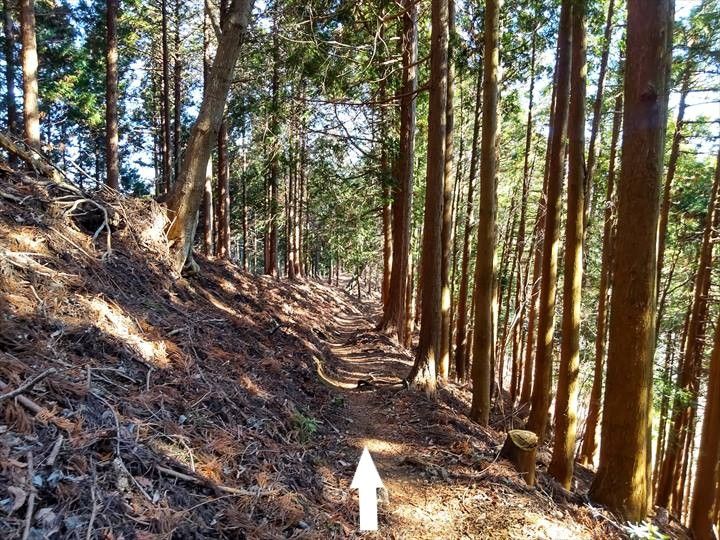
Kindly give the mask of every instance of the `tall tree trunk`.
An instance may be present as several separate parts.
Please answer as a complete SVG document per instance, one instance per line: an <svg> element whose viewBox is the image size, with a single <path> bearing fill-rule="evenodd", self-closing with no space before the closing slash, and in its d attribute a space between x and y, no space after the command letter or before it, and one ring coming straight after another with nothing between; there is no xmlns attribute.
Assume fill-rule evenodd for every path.
<svg viewBox="0 0 720 540"><path fill-rule="evenodd" d="M119 190L120 186L118 118L118 48L117 25L119 0L107 0L106 7L106 164L107 170L106 183L111 189Z"/></svg>
<svg viewBox="0 0 720 540"><path fill-rule="evenodd" d="M174 58L173 71L174 104L173 141L173 159L174 169L173 174L175 178L179 178L179 173L181 161L181 133L182 99L182 65L180 45L181 40L180 35L181 18L180 17L180 6L181 0L175 0L174 9L174 49L173 54Z"/></svg>
<svg viewBox="0 0 720 540"><path fill-rule="evenodd" d="M410 256L412 191L414 163L414 138L416 118L417 68L417 4L412 0L404 0L400 41L403 68L400 92L400 133L397 182L393 191L392 218L393 263L391 269L388 297L380 327L391 334L396 333L400 344L405 343L409 337L406 332L409 312L406 308L408 280L411 272Z"/></svg>
<svg viewBox="0 0 720 540"><path fill-rule="evenodd" d="M553 124L554 128L550 135L550 148L548 182L545 215L545 226L541 267L541 279L538 309L537 346L535 357L534 377L530 414L526 428L536 433L540 441L544 440L548 419L551 385L554 329L555 301L557 282L557 260L560 213L560 201L565 165L565 136L568 113L570 68L571 22L572 0L563 0L561 5L560 24L558 34L558 47L556 93Z"/></svg>
<svg viewBox="0 0 720 540"><path fill-rule="evenodd" d="M448 60L446 118L444 178L443 185L443 203L440 270L441 276L441 330L439 350L438 377L445 379L449 377L450 355L450 315L452 300L450 286L450 268L453 220L452 219L454 141L454 92L453 45L455 30L454 20L455 16L454 0L448 0Z"/></svg>
<svg viewBox="0 0 720 540"><path fill-rule="evenodd" d="M622 119L622 95L618 95L615 102L605 202L604 219L598 307L596 324L595 355L595 361L593 381L587 415L585 432L579 458L581 464L588 465L594 463L597 446L597 428L600 415L605 357L607 330L607 322L608 292L612 277L610 273L613 258L614 214L614 191L617 148Z"/></svg>
<svg viewBox="0 0 720 540"><path fill-rule="evenodd" d="M230 199L229 176L228 139L227 126L225 120L223 120L218 133L217 146L218 166L217 199L216 203L217 215L217 239L216 252L219 259L226 259L229 257L230 243Z"/></svg>
<svg viewBox="0 0 720 540"><path fill-rule="evenodd" d="M480 192L475 281L476 302L474 308L473 355L472 373L473 393L470 417L484 426L488 426L490 410L490 388L492 380L491 366L494 354L493 304L495 299L494 285L496 268L495 254L496 238L496 197L498 118L498 85L500 18L499 0L488 0L485 5L484 26L482 132L480 168Z"/></svg>
<svg viewBox="0 0 720 540"><path fill-rule="evenodd" d="M586 79L586 65L585 0L575 0L572 9L572 44L571 93L568 122L568 171L567 212L564 271L562 335L560 364L555 409L555 439L551 461L548 471L566 490L571 488L576 439L577 417L577 381L579 369L582 278L583 274L583 258L585 189L585 150L584 146Z"/></svg>
<svg viewBox="0 0 720 540"><path fill-rule="evenodd" d="M441 330L441 277L436 267L442 253L443 188L444 184L446 115L448 73L448 0L431 0L431 41L428 128L427 169L425 211L422 240L421 271L422 292L421 305L421 323L418 348L408 379L414 384L425 389L429 395L435 392Z"/></svg>
<svg viewBox="0 0 720 540"><path fill-rule="evenodd" d="M586 202L584 212L584 234L587 234L593 206L594 180L595 167L597 159L596 146L599 131L602 109L604 86L608 63L610 47L612 39L612 34L615 0L609 0L606 17L603 39L603 45L598 76L598 80L596 86L596 93L593 105L593 114L587 154L587 171L585 185Z"/></svg>
<svg viewBox="0 0 720 540"><path fill-rule="evenodd" d="M197 213L201 203L205 182L205 175L213 141L216 139L222 120L224 109L238 56L252 8L253 0L232 0L209 77L206 94L203 99L198 116L191 131L186 150L180 177L176 183L168 201L168 207L171 217L171 224L167 233L170 242L175 271L181 271L191 251Z"/></svg>
<svg viewBox="0 0 720 540"><path fill-rule="evenodd" d="M162 160L163 182L166 192L170 192L172 180L171 149L171 124L170 120L171 116L170 99L171 88L170 77L170 57L168 41L168 13L167 0L162 0L161 5L161 31L162 53L162 112L163 122L162 145L163 151Z"/></svg>
<svg viewBox="0 0 720 540"><path fill-rule="evenodd" d="M713 528L715 521L712 508L720 501L717 496L718 468L720 457L720 316L716 325L714 343L707 385L706 400L702 432L697 462L690 514L690 528L696 540L711 540L716 538Z"/></svg>
<svg viewBox="0 0 720 540"><path fill-rule="evenodd" d="M465 226L463 240L462 257L458 298L455 358L457 380L465 380L468 375L465 360L467 348L467 330L468 310L467 306L469 282L470 243L473 231L473 210L474 188L477 169L477 157L480 134L480 126L482 102L482 70L478 69L476 84L473 130L467 198L465 212Z"/></svg>
<svg viewBox="0 0 720 540"><path fill-rule="evenodd" d="M7 128L9 133L13 135L18 135L17 118L17 108L15 99L15 56L14 52L15 48L15 35L13 25L12 12L10 6L8 5L10 0L3 0L4 29L4 34L5 40L4 44L5 64L6 99L7 115ZM11 156L12 161L15 156Z"/></svg>
<svg viewBox="0 0 720 540"><path fill-rule="evenodd" d="M512 349L512 371L510 392L512 404L515 404L516 392L516 387L519 381L521 337L522 322L524 318L525 310L526 280L522 279L521 270L522 266L521 262L526 246L526 241L525 237L526 231L527 209L530 186L532 178L530 165L532 148L534 91L535 83L536 42L535 32L531 37L531 59L529 79L529 100L526 127L523 172L523 179L520 212L520 217L517 234L516 251L517 268L515 306L518 311L518 323L513 327L511 335Z"/></svg>
<svg viewBox="0 0 720 540"><path fill-rule="evenodd" d="M24 136L27 143L33 146L40 146L40 117L38 103L38 61L36 40L35 15L35 0L20 0L21 50L21 59L23 79L23 108Z"/></svg>
<svg viewBox="0 0 720 540"><path fill-rule="evenodd" d="M675 127L670 153L668 160L666 177L663 191L658 230L658 259L657 292L659 305L657 319L657 328L659 329L663 319L665 297L660 295L665 259L665 251L667 239L667 233L671 203L671 193L680 153L680 148L683 138L684 118L687 106L686 102L690 87L690 76L691 70L689 64L684 66Z"/></svg>
<svg viewBox="0 0 720 540"><path fill-rule="evenodd" d="M658 434L656 440L656 446L653 476L653 488L656 489L664 454L667 431L668 411L670 403L669 392L664 391L662 396L659 414ZM663 371L663 384L668 388L673 378L675 350L673 339L674 335L672 331L668 331L666 335L665 356Z"/></svg>
<svg viewBox="0 0 720 540"><path fill-rule="evenodd" d="M277 20L273 21L273 67L271 88L272 96L270 126L271 145L269 189L268 199L269 207L269 221L266 242L265 274L275 276L277 272L277 248L278 244L277 229L277 224L279 212L279 196L278 187L279 165L279 94L280 90L279 85L279 49Z"/></svg>
<svg viewBox="0 0 720 540"><path fill-rule="evenodd" d="M698 373L701 366L707 314L708 310L707 302L711 278L713 247L713 228L717 226L716 210L720 185L720 151L719 151L709 205L694 283L693 299L683 354L683 362L678 381L679 392L673 405L673 421L668 437L667 450L665 454L656 496L656 505L667 508L677 475L681 458L679 451L687 435L697 390Z"/></svg>
<svg viewBox="0 0 720 540"><path fill-rule="evenodd" d="M624 132L618 194L618 217L610 316L606 390L603 411L600 463L590 491L591 498L633 522L646 517L648 507L649 475L650 410L652 406L652 370L655 336L657 225L664 139L667 116L667 100L673 14L672 0L629 0L628 5L627 42L627 59L625 71Z"/></svg>

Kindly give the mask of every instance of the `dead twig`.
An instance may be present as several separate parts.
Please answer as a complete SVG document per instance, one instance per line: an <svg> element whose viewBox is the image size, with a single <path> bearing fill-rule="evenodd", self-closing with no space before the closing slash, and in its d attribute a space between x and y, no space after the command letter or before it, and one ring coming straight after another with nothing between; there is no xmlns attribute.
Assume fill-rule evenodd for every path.
<svg viewBox="0 0 720 540"><path fill-rule="evenodd" d="M27 457L28 480L29 486L29 494L25 519L24 532L23 530L22 540L27 540L29 537L32 519L34 514L34 508L36 491L33 482L34 471L33 460L33 455L31 451L29 451Z"/></svg>
<svg viewBox="0 0 720 540"><path fill-rule="evenodd" d="M57 372L56 368L50 368L33 378L27 381L14 390L0 395L0 403L7 399L11 399L21 394L30 389L35 385L47 377ZM0 386L0 390L5 388L2 387L4 386Z"/></svg>

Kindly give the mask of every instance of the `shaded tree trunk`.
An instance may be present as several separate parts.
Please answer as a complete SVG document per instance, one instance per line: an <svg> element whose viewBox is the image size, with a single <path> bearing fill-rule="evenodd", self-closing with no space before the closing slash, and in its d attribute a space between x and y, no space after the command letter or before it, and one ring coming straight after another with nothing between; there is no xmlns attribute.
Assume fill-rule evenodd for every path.
<svg viewBox="0 0 720 540"><path fill-rule="evenodd" d="M566 233L564 261L563 309L561 351L555 410L555 438L552 457L548 471L565 489L570 489L573 473L577 423L577 402L580 344L581 300L583 273L583 259L585 188L586 184L584 147L586 79L586 65L585 0L575 0L572 9L572 30L571 93L568 122L568 173Z"/></svg>
<svg viewBox="0 0 720 540"><path fill-rule="evenodd" d="M176 183L168 201L171 223L167 233L170 242L174 266L177 272L181 271L191 251L196 216L201 203L205 182L205 175L212 145L219 131L235 65L238 57L252 7L252 0L232 0L209 77L206 94L203 99L198 116L191 131L186 150L180 177Z"/></svg>
<svg viewBox="0 0 720 540"><path fill-rule="evenodd" d="M18 135L17 116L17 110L15 92L15 39L11 9L9 6L9 0L4 0L3 4L4 26L4 40L5 66L6 98L7 118L7 128L9 133L13 135ZM11 162L14 162L15 156L10 156Z"/></svg>
<svg viewBox="0 0 720 540"><path fill-rule="evenodd" d="M717 492L718 472L718 465L720 458L720 316L716 325L714 343L707 386L706 401L702 432L697 463L690 515L690 527L696 540L711 540L716 537L712 527L716 522L713 511L713 506L718 504Z"/></svg>
<svg viewBox="0 0 720 540"><path fill-rule="evenodd" d="M496 235L496 197L498 118L498 82L500 19L500 6L498 0L488 0L485 5L484 28L482 128L480 171L480 192L477 252L476 256L475 287L476 302L474 308L473 355L472 371L473 393L470 417L484 426L488 426L490 410L490 387L492 380L491 368L494 352L493 304L495 295L494 286L496 267L495 255Z"/></svg>
<svg viewBox="0 0 720 540"><path fill-rule="evenodd" d="M170 79L170 57L168 39L168 13L167 0L162 0L161 5L161 31L162 53L162 123L163 127L162 138L162 164L163 184L166 192L170 192L172 180L171 149L171 127L170 116L171 118L170 99L171 88Z"/></svg>
<svg viewBox="0 0 720 540"><path fill-rule="evenodd" d="M393 191L392 218L393 263L391 269L388 297L380 327L388 332L397 334L399 343L406 343L409 338L407 330L410 311L406 305L408 297L412 298L412 289L408 295L408 287L412 288L412 281L408 279L411 272L410 254L412 191L414 164L414 139L416 116L417 69L415 64L417 59L417 4L412 0L404 0L403 7L401 38L401 51L403 67L400 103L400 132L397 185Z"/></svg>
<svg viewBox="0 0 720 540"><path fill-rule="evenodd" d="M618 194L618 217L610 316L606 390L604 403L599 467L590 491L590 498L631 521L639 521L647 515L649 483L650 410L652 406L652 370L655 336L657 225L664 139L667 116L667 100L673 17L672 0L629 0L628 5L627 44L627 60L625 69L624 132L623 142Z"/></svg>
<svg viewBox="0 0 720 540"><path fill-rule="evenodd" d="M473 233L473 208L474 188L477 169L477 157L480 134L480 126L482 103L482 70L479 69L477 74L475 98L474 117L467 198L465 212L465 226L463 238L462 258L460 274L460 283L458 296L455 359L457 380L465 380L468 376L465 359L468 345L467 341L468 313L467 305L469 282L470 240Z"/></svg>
<svg viewBox="0 0 720 540"><path fill-rule="evenodd" d="M425 211L422 240L421 271L422 292L421 305L421 322L418 348L414 362L408 378L413 384L422 387L430 394L435 393L441 330L441 277L436 268L442 253L443 188L444 182L446 114L448 74L448 0L431 0L431 43L428 128L427 171Z"/></svg>
<svg viewBox="0 0 720 540"><path fill-rule="evenodd" d="M182 102L182 64L180 46L180 4L181 0L175 0L174 9L174 21L175 25L174 38L174 42L173 87L174 91L173 154L173 161L174 167L173 176L178 179L181 160L181 124Z"/></svg>
<svg viewBox="0 0 720 540"><path fill-rule="evenodd" d="M119 152L118 115L118 47L117 24L119 4L119 0L107 0L106 5L106 166L107 170L106 183L111 189L120 190Z"/></svg>
<svg viewBox="0 0 720 540"><path fill-rule="evenodd" d="M273 23L273 49L272 96L270 127L271 147L268 202L269 214L269 219L265 250L266 254L264 272L273 276L277 275L277 251L278 247L277 226L279 211L279 196L278 187L279 165L279 90L279 49L277 19Z"/></svg>
<svg viewBox="0 0 720 540"><path fill-rule="evenodd" d="M38 62L36 38L35 11L35 0L20 0L21 52L21 59L23 79L23 110L24 136L27 143L33 146L40 146L40 118L38 102Z"/></svg>
<svg viewBox="0 0 720 540"><path fill-rule="evenodd" d="M613 258L614 212L614 191L617 148L622 119L622 94L616 97L611 142L608 170L608 175L604 211L604 220L598 306L596 325L595 354L595 361L593 381L587 415L585 432L579 457L579 461L586 466L594 462L597 445L597 427L599 422L602 393L607 331L607 321L608 293L612 277L610 273Z"/></svg>
<svg viewBox="0 0 720 540"><path fill-rule="evenodd" d="M708 310L708 295L710 288L713 252L713 228L717 226L716 209L720 184L720 152L718 156L713 184L694 283L694 289L692 307L688 325L683 354L683 361L678 380L678 394L673 405L673 421L668 437L667 449L665 454L656 496L656 505L667 508L675 485L682 456L680 452L689 430L690 422L695 406L694 402L698 389L698 373L701 367L705 332L705 326Z"/></svg>
<svg viewBox="0 0 720 540"><path fill-rule="evenodd" d="M538 302L537 345L535 357L534 376L530 415L527 424L527 429L536 433L540 442L544 440L548 419L551 385L554 329L555 301L557 282L557 260L560 213L560 201L565 165L565 136L568 113L569 94L571 29L571 0L563 0L561 5L560 24L558 35L557 82L553 124L554 128L550 135L550 147L545 215L545 226L541 267L541 282Z"/></svg>

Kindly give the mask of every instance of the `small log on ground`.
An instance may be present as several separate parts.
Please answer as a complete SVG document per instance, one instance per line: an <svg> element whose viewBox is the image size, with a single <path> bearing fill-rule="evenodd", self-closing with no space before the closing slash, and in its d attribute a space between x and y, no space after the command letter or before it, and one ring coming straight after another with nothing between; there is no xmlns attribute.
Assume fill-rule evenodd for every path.
<svg viewBox="0 0 720 540"><path fill-rule="evenodd" d="M522 475L528 485L533 486L535 482L536 454L538 443L538 439L536 434L530 431L522 430L512 430L508 432L507 437L501 451L500 455L513 463L516 468Z"/></svg>

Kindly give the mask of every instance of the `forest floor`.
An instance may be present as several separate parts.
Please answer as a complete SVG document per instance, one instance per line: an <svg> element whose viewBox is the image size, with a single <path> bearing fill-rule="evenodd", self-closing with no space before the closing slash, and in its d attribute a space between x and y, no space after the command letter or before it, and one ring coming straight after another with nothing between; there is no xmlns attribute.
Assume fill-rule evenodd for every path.
<svg viewBox="0 0 720 540"><path fill-rule="evenodd" d="M163 236L164 216L155 203L102 192L92 197L0 166L0 538L311 538L614 538L626 535L611 515L554 485L541 471L537 488L528 488L509 463L498 457L505 423L514 421L495 411L495 430L482 428L468 419L470 391L454 383L443 384L434 401L401 385L412 357L375 329L377 304L357 304L345 291L309 279L292 282L242 272L235 264L199 258L200 274L185 278L172 275ZM369 448L387 489L380 505L378 533L358 532L358 498L349 486L362 448ZM585 493L591 472L579 472L577 492ZM23 389L5 400L2 393Z"/></svg>

